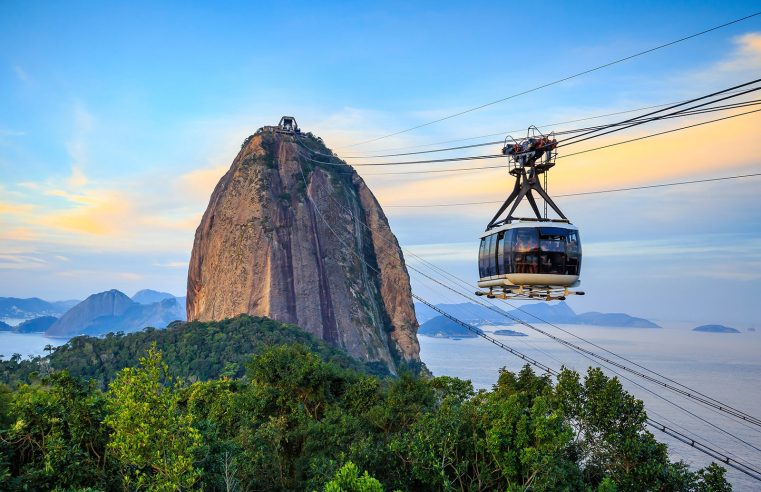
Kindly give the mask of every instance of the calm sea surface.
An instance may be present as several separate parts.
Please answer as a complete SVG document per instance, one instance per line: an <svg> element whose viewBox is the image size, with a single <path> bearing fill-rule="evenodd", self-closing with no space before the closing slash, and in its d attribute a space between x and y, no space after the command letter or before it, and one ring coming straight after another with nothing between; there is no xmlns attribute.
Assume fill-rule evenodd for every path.
<svg viewBox="0 0 761 492"><path fill-rule="evenodd" d="M19 334L7 332L0 332L0 358L6 360L10 358L12 354L17 353L21 354L24 358L34 355L45 355L44 347L49 344L55 347L67 342L67 338L50 338L46 337L41 333Z"/></svg>
<svg viewBox="0 0 761 492"><path fill-rule="evenodd" d="M564 325L564 329L669 377L753 415L761 416L761 332L746 332L737 334L692 333L687 326L670 326L663 329L624 329ZM671 392L630 376L635 382L667 399L662 399L628 381L622 380L627 389L645 402L650 416L666 423L745 462L761 468L761 453L727 435L670 404L675 403L740 437L754 446L761 448L761 430L704 407ZM422 359L435 375L448 375L471 380L476 388L490 388L496 381L499 369L505 367L516 372L523 365L522 361L480 338L456 340L420 337ZM558 368L561 364L584 373L591 362L540 334L521 328L529 337L499 337L503 342L551 367ZM12 354L43 355L45 344L60 345L67 340L46 338L41 334L16 334L0 332L0 352L6 360ZM669 444L672 455L696 467L704 466L711 461L699 452L654 430L657 438ZM729 469L728 476L736 490L759 490L759 484L739 472ZM584 343L549 326L541 325L544 329L580 344Z"/></svg>

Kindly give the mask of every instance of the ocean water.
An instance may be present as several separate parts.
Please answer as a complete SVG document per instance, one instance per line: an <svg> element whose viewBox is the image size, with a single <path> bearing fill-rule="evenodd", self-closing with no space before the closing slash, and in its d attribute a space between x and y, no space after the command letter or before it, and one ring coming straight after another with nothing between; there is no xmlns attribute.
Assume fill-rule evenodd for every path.
<svg viewBox="0 0 761 492"><path fill-rule="evenodd" d="M49 344L55 347L65 343L69 340L65 338L50 338L46 337L41 333L20 334L7 332L0 332L0 358L6 360L10 358L15 353L21 354L24 358L35 355L45 355L44 347Z"/></svg>
<svg viewBox="0 0 761 492"><path fill-rule="evenodd" d="M609 328L569 325L559 325L563 329L754 416L761 417L761 333L718 334L692 332L688 326L670 326L660 329ZM626 389L645 402L648 415L756 468L761 468L761 453L671 404L676 404L761 449L761 428L747 424L620 370L616 370L641 386L620 378ZM420 336L421 358L435 375L447 375L471 380L475 388L489 389L496 381L500 367L516 372L525 364L522 360L480 338L455 340ZM553 368L564 366L584 373L590 365L598 365L543 335L524 327L515 328L529 337L496 336L500 341ZM699 468L713 461L700 452L658 431L652 430L657 439L668 444L672 458L685 460L691 467ZM735 490L761 490L761 483L729 467L727 475ZM547 331L584 347L583 342L548 325L536 325ZM598 353L601 349L585 346ZM497 328L483 327L487 332Z"/></svg>
<svg viewBox="0 0 761 492"><path fill-rule="evenodd" d="M656 329L608 328L568 325L559 325L563 329L590 341L752 415L761 416L761 332L745 332L738 334L691 333L690 327L677 325ZM625 388L644 401L650 416L666 423L734 457L761 468L761 453L673 406L669 402L675 403L761 449L761 428L754 427L709 409L676 394L618 370L641 386L622 379ZM435 375L447 375L471 380L476 388L490 388L496 381L500 367L517 372L524 362L481 338L454 340L420 336L421 358ZM551 367L558 368L562 365L583 373L593 363L541 334L522 328L512 328L527 333L527 337L496 336L501 341ZM11 354L44 355L45 344L56 346L66 343L66 339L48 338L41 334L19 334L0 332L0 352L6 360ZM667 443L674 458L683 460L695 468L707 465L712 460L701 453L657 431L652 431L658 439ZM730 468L727 475L736 490L761 490L761 484ZM580 345L584 343L550 326L536 325ZM647 390L663 396L667 401L651 394ZM499 327L482 327L488 332Z"/></svg>

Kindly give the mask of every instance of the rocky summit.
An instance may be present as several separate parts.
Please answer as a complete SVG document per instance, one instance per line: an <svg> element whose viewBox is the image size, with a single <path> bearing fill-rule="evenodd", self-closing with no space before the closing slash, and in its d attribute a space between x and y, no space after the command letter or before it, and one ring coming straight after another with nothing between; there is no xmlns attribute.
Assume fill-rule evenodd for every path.
<svg viewBox="0 0 761 492"><path fill-rule="evenodd" d="M281 133L272 127L265 127L246 139L228 171L214 189L208 207L196 232L188 273L187 320L216 321L245 313L294 324L363 360L381 362L393 372L402 363L419 364L418 326L412 303L409 276L397 241L379 204L362 179L352 168L332 155L319 138L294 131Z"/></svg>

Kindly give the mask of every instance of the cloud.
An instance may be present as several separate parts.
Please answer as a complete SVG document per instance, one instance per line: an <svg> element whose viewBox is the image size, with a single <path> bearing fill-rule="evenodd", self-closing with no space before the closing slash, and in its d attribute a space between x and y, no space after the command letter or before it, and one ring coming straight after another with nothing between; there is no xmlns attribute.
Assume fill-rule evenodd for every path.
<svg viewBox="0 0 761 492"><path fill-rule="evenodd" d="M17 214L26 214L30 212L34 209L34 205L30 204L24 204L8 202L0 202L0 214L8 215Z"/></svg>
<svg viewBox="0 0 761 492"><path fill-rule="evenodd" d="M95 122L95 117L86 107L83 103L78 101L74 105L71 116L72 122L72 136L65 144L71 163L71 175L69 179L69 185L76 187L80 187L86 185L88 181L83 171L84 167L89 163L89 151L88 140L90 135L93 130Z"/></svg>
<svg viewBox="0 0 761 492"><path fill-rule="evenodd" d="M46 262L42 259L34 256L17 254L0 254L0 270L23 270L44 268L46 266Z"/></svg>
<svg viewBox="0 0 761 492"><path fill-rule="evenodd" d="M67 179L67 183L74 188L79 188L83 187L88 184L89 180L80 167L75 165L76 166L72 166L71 176Z"/></svg>
<svg viewBox="0 0 761 492"><path fill-rule="evenodd" d="M204 200L208 200L215 186L223 175L226 173L229 167L228 165L214 165L212 166L193 170L181 175L177 180L177 185L182 192L189 193L195 198Z"/></svg>
<svg viewBox="0 0 761 492"><path fill-rule="evenodd" d="M143 275L131 272L115 272L104 270L73 270L60 271L55 273L56 276L70 278L80 278L85 276L106 279L111 281L116 280L122 280L131 282L135 282L144 279Z"/></svg>
<svg viewBox="0 0 761 492"><path fill-rule="evenodd" d="M682 257L698 255L705 258L712 257L727 257L751 259L756 258L761 260L761 238L750 238L737 235L708 235L704 236L688 236L678 239L614 241L615 242L600 242L584 244L584 254L589 257L624 257L647 256L660 256L665 258Z"/></svg>
<svg viewBox="0 0 761 492"><path fill-rule="evenodd" d="M712 67L713 71L718 71L727 73L748 72L753 72L757 73L761 68L761 33L755 32L750 32L737 37L732 40L736 48L727 59L719 62Z"/></svg>
<svg viewBox="0 0 761 492"><path fill-rule="evenodd" d="M187 268L189 263L188 261L171 261L167 262L154 262L153 265L155 266L167 268Z"/></svg>
<svg viewBox="0 0 761 492"><path fill-rule="evenodd" d="M31 79L29 75L21 66L15 65L14 67L13 65L13 70L16 76L20 81L25 82L29 82Z"/></svg>
<svg viewBox="0 0 761 492"><path fill-rule="evenodd" d="M35 241L39 239L39 235L29 227L17 227L15 228L9 229L3 232L2 237L4 239L16 241L23 241L27 242L31 241Z"/></svg>
<svg viewBox="0 0 761 492"><path fill-rule="evenodd" d="M605 149L560 159L550 173L550 193L554 195L632 186L684 179L698 176L719 176L761 165L761 140L756 137L756 129L761 127L761 113L753 114ZM383 205L394 205L499 200L505 198L512 187L513 179L504 168L454 173L375 176L368 174L364 176ZM677 126L673 122L665 125L654 125L644 129L614 134L581 145L561 149L561 155L643 136ZM422 213L442 215L463 211L444 207L437 209L402 209L398 214L418 215ZM711 119L704 116L680 119L679 127ZM478 164L464 166L460 163L442 164L441 169L456 167L478 167ZM482 161L487 165L502 164L500 160ZM396 166L411 170L416 166ZM358 168L361 174L368 168Z"/></svg>
<svg viewBox="0 0 761 492"><path fill-rule="evenodd" d="M478 250L478 242L441 243L406 245L402 245L405 255L405 261L413 263L418 261L414 255L420 256L428 261L441 262L464 261L473 261L477 254Z"/></svg>

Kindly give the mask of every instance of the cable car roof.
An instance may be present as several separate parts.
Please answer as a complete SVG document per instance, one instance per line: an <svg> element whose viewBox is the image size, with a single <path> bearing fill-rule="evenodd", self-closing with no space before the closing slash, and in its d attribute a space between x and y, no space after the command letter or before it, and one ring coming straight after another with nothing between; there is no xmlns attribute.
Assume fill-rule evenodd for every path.
<svg viewBox="0 0 761 492"><path fill-rule="evenodd" d="M535 227L548 227L565 229L577 231L579 230L576 226L565 220L555 220L517 219L513 219L511 223L506 224L487 230L478 237L483 238L495 234L499 232L516 228Z"/></svg>

